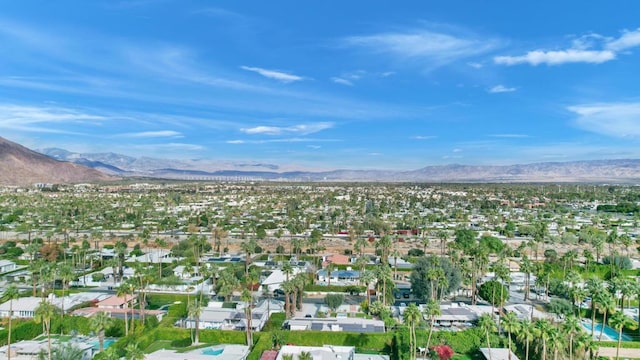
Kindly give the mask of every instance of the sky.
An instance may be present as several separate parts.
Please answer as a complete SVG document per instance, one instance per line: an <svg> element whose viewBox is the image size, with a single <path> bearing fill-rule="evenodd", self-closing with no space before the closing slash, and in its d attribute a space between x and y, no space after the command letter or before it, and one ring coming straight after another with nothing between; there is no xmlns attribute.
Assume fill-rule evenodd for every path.
<svg viewBox="0 0 640 360"><path fill-rule="evenodd" d="M112 152L139 157L249 161L303 169L417 169L429 165L454 164L495 165L601 159L640 158L640 15L640 2L632 0L608 1L478 1L332 1L241 1L143 0L45 1L0 1L0 136L34 149L53 147L79 152Z"/></svg>

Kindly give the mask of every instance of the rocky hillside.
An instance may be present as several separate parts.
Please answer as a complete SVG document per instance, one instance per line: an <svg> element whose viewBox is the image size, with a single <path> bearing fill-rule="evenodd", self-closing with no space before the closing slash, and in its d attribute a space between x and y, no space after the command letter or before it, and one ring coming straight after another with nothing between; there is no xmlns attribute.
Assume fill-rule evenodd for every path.
<svg viewBox="0 0 640 360"><path fill-rule="evenodd" d="M30 185L36 183L71 183L92 182L114 180L116 179L113 177L91 168L77 164L55 160L49 157L31 150L25 147L0 137L0 185Z"/></svg>

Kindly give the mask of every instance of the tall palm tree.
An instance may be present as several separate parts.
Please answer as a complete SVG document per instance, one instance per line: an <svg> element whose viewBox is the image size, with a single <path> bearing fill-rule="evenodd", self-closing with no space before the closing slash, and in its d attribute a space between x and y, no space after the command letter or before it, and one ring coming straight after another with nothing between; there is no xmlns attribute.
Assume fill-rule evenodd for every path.
<svg viewBox="0 0 640 360"><path fill-rule="evenodd" d="M530 298L530 276L533 271L533 265L528 257L529 256L524 255L522 258L522 262L520 265L520 271L524 273L525 274L524 293L524 300L529 302Z"/></svg>
<svg viewBox="0 0 640 360"><path fill-rule="evenodd" d="M517 334L518 339L525 342L525 360L529 360L530 347L530 343L534 335L534 331L533 324L529 319L525 319L520 322L520 325Z"/></svg>
<svg viewBox="0 0 640 360"><path fill-rule="evenodd" d="M125 336L128 336L129 331L128 316L128 301L126 301L130 293L130 289L129 284L125 283L123 283L117 288L116 292L116 296L120 297L125 299L124 307L125 311L124 312L125 320L124 318L125 324Z"/></svg>
<svg viewBox="0 0 640 360"><path fill-rule="evenodd" d="M534 322L534 336L541 340L541 360L547 360L547 348L548 342L552 332L553 326L547 319L539 319Z"/></svg>
<svg viewBox="0 0 640 360"><path fill-rule="evenodd" d="M285 276L287 281L288 281L291 274L293 274L294 269L290 262L286 261L284 261L282 267L282 272Z"/></svg>
<svg viewBox="0 0 640 360"><path fill-rule="evenodd" d="M508 312L502 317L502 321L501 319L503 329L508 332L508 348L509 350L508 355L508 359L511 360L512 338L512 333L517 333L519 329L520 325L517 315L513 312Z"/></svg>
<svg viewBox="0 0 640 360"><path fill-rule="evenodd" d="M253 345L252 330L252 315L253 297L251 293L248 289L244 289L241 295L241 300L246 303L245 307L246 327L246 336L247 346L251 349Z"/></svg>
<svg viewBox="0 0 640 360"><path fill-rule="evenodd" d="M622 332L624 328L633 329L637 328L638 324L633 319L626 315L622 311L618 311L613 313L610 319L610 323L612 327L618 331L618 339L616 353L616 359L619 359L619 351L621 346L622 336Z"/></svg>
<svg viewBox="0 0 640 360"><path fill-rule="evenodd" d="M490 334L498 330L496 324L489 314L484 314L479 317L478 322L478 326L484 331L486 335L487 345L489 356L489 360L492 360L492 354L490 340Z"/></svg>
<svg viewBox="0 0 640 360"><path fill-rule="evenodd" d="M93 331L98 335L99 345L99 350L101 353L104 349L104 341L105 331L111 324L113 320L108 314L102 311L98 311L91 319L90 322L90 326Z"/></svg>
<svg viewBox="0 0 640 360"><path fill-rule="evenodd" d="M560 351L564 342L563 334L559 330L557 327L553 327L550 329L548 342L553 354L553 360L557 360Z"/></svg>
<svg viewBox="0 0 640 360"><path fill-rule="evenodd" d="M292 294L295 290L295 284L293 283L293 279L288 281L284 281L281 286L285 294L285 311L286 317L288 320L291 316L291 304L290 306L291 300L291 296Z"/></svg>
<svg viewBox="0 0 640 360"><path fill-rule="evenodd" d="M194 318L194 344L197 345L199 344L199 337L200 317L202 312L201 303L196 297L189 305L188 309L189 317Z"/></svg>
<svg viewBox="0 0 640 360"><path fill-rule="evenodd" d="M128 360L144 360L145 356L142 350L138 348L138 344L131 342L126 346L125 351L126 354L125 359Z"/></svg>
<svg viewBox="0 0 640 360"><path fill-rule="evenodd" d="M601 279L597 278L591 278L587 280L586 285L587 292L591 298L591 335L593 338L595 331L595 319L597 308L597 300L603 297L606 290L604 283Z"/></svg>
<svg viewBox="0 0 640 360"><path fill-rule="evenodd" d="M568 315L565 319L564 323L561 324L561 328L564 334L568 336L569 356L569 360L573 360L574 350L574 340L583 330L579 318L573 315Z"/></svg>
<svg viewBox="0 0 640 360"><path fill-rule="evenodd" d="M62 284L61 309L62 318L64 319L65 311L64 303L65 295L65 290L67 290L69 286L69 282L73 279L75 274L70 264L65 263L58 267L58 276L60 279Z"/></svg>
<svg viewBox="0 0 640 360"><path fill-rule="evenodd" d="M48 359L51 360L52 351L51 346L51 320L56 312L55 306L43 299L35 310L34 315L34 320L38 323L42 323L44 328L47 335L48 343Z"/></svg>
<svg viewBox="0 0 640 360"><path fill-rule="evenodd" d="M598 301L597 305L598 311L603 315L602 326L600 332L598 341L602 341L603 332L605 327L607 323L607 317L608 313L613 313L616 309L616 303L612 295L605 291L599 299L594 299L591 301Z"/></svg>
<svg viewBox="0 0 640 360"><path fill-rule="evenodd" d="M430 343L432 336L435 321L435 317L441 315L441 310L439 302L432 300L427 303L425 308L424 313L429 319L429 333L426 345L426 348L429 349Z"/></svg>
<svg viewBox="0 0 640 360"><path fill-rule="evenodd" d="M367 304L371 305L371 292L369 291L369 287L376 279L376 275L375 271L371 270L369 270L364 272L360 274L360 279L365 287L366 294L367 298Z"/></svg>
<svg viewBox="0 0 640 360"><path fill-rule="evenodd" d="M14 284L10 284L5 290L3 296L4 298L9 300L9 312L8 321L7 352L7 360L11 360L11 342L12 328L13 306L13 300L19 299L19 290Z"/></svg>
<svg viewBox="0 0 640 360"><path fill-rule="evenodd" d="M405 310L403 314L403 319L405 323L409 328L410 344L410 359L416 359L416 349L417 339L415 330L416 326L420 321L422 317L422 315L418 307L412 302Z"/></svg>

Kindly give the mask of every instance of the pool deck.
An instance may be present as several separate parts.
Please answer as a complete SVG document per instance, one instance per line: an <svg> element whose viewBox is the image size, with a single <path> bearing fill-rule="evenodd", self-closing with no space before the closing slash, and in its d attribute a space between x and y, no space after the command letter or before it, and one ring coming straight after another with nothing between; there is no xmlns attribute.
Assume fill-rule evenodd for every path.
<svg viewBox="0 0 640 360"><path fill-rule="evenodd" d="M174 350L160 350L146 355L145 359L150 360L245 360L249 353L249 348L244 345L226 344L228 345L213 345L209 348L216 348L214 349L224 348L224 351L219 355L207 355L203 354L203 350L207 349L206 347L187 352L180 353Z"/></svg>

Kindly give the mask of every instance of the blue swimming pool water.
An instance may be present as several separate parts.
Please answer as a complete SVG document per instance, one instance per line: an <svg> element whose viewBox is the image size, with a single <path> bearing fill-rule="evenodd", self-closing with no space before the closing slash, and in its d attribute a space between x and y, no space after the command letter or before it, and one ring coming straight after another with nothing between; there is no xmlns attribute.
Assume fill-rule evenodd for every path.
<svg viewBox="0 0 640 360"><path fill-rule="evenodd" d="M221 354L224 350L224 348L217 348L219 349L213 348L207 348L202 351L202 354L205 355L217 356Z"/></svg>
<svg viewBox="0 0 640 360"><path fill-rule="evenodd" d="M116 340L114 339L104 339L103 345L104 349L105 350L109 348ZM99 341L96 340L96 341L92 343L93 347L95 350L99 350Z"/></svg>
<svg viewBox="0 0 640 360"><path fill-rule="evenodd" d="M604 326L603 334L613 340L618 341L618 332L614 329L608 326ZM602 324L596 323L594 327L594 337L598 337L602 329ZM585 330L589 335L591 332L591 324L584 322L582 324ZM633 340L630 336L623 334L622 337L622 341L631 341Z"/></svg>

